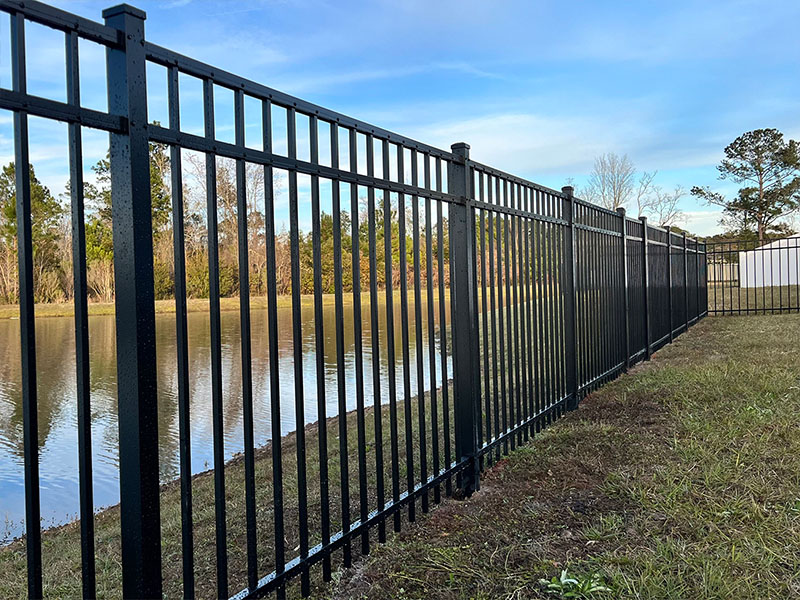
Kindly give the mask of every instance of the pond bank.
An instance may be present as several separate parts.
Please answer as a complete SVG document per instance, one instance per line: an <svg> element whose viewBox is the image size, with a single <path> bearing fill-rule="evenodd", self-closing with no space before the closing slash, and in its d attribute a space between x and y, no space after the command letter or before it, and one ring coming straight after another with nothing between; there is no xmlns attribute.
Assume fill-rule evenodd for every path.
<svg viewBox="0 0 800 600"><path fill-rule="evenodd" d="M81 591L80 522L75 522L45 530L42 537L44 597L80 597ZM216 590L215 553L214 471L209 470L192 476L196 593L197 598L213 598ZM244 457L238 454L225 464L227 543L229 557L229 585L232 594L246 587L247 571ZM162 557L164 597L183 597L182 572L180 480L163 484L161 491ZM119 505L99 511L95 517L97 588L98 598L121 598ZM263 577L274 569L272 446L269 442L255 451L256 496L259 572ZM296 555L299 538L297 479L297 437L294 431L281 439L284 499L285 548L288 559ZM304 428L307 462L309 528L312 546L320 541L320 500L319 423L311 423ZM24 597L26 593L26 566L25 541L23 537L0 549L0 598ZM341 528L339 419L333 416L326 420L327 430L329 501L332 533ZM358 422L356 410L346 413L347 451L349 471L351 518L359 518ZM369 505L374 508L377 471L375 444L375 419L372 406L365 409L366 471ZM389 406L382 405L383 478L386 483L387 498L391 498L391 468ZM400 486L404 489L406 467L404 402L398 398L397 408ZM418 480L420 447L417 398L411 401L412 450ZM441 390L437 390L440 445L444 439L441 399ZM430 424L426 436L428 471L433 462ZM426 409L429 424L431 406L426 392ZM444 465L444 448L442 444L439 454L440 463Z"/></svg>

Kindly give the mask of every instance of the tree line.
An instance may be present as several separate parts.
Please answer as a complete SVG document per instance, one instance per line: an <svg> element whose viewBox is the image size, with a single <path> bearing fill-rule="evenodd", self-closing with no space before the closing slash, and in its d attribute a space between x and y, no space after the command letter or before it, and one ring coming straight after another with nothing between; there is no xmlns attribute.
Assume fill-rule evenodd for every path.
<svg viewBox="0 0 800 600"><path fill-rule="evenodd" d="M46 303L65 302L73 297L72 232L69 183L59 199L39 180L32 164L30 170L35 302ZM84 183L86 248L88 296L95 302L113 302L114 284L110 162L106 157L92 167L95 183ZM189 154L186 163L183 197L187 296L192 299L209 297L208 242L204 157ZM172 197L169 153L166 145L150 144L150 164L155 298L173 298L175 273L172 220ZM234 298L240 291L238 240L239 230L234 162L218 158L216 168L219 271L220 295ZM265 295L267 287L267 249L263 167L247 163L244 182L247 201L247 244L251 295ZM11 162L0 172L0 304L18 302L17 231L15 165ZM405 274L410 285L414 282L413 228L410 199L406 201L406 272L400 273L400 235L397 200L391 202L390 220L392 283L396 288ZM334 293L334 216L328 211L321 211L319 223L322 293ZM291 293L291 236L284 221L275 235L275 279L279 295ZM344 206L350 206L349 197L340 210L341 270L343 292L353 291L352 218ZM368 290L370 273L367 199L360 197L357 233L362 290ZM431 225L432 285L439 286L438 253L441 245L444 262L443 281L449 285L449 230L446 216L442 219L442 239L435 222ZM298 254L300 265L300 293L313 294L313 232L298 231ZM385 287L384 216L383 201L376 200L376 280L380 288ZM425 211L420 204L420 280L427 286ZM271 182L275 193L285 184L279 175Z"/></svg>

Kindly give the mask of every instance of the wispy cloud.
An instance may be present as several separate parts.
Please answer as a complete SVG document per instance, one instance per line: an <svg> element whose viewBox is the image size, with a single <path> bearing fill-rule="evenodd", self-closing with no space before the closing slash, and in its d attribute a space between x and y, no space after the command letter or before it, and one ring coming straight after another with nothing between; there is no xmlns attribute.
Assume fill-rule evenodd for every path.
<svg viewBox="0 0 800 600"><path fill-rule="evenodd" d="M502 80L507 78L503 75L481 68L465 62L432 62L432 63L386 68L368 68L330 72L305 73L299 76L293 74L283 75L277 75L271 83L272 86L296 94L300 94L312 92L323 92L332 88L346 85L371 81L390 80L394 81L424 74L434 74L438 72L448 72L459 73L481 78Z"/></svg>
<svg viewBox="0 0 800 600"><path fill-rule="evenodd" d="M718 210L709 210L705 211L695 210L695 211L685 211L686 221L680 225L693 233L704 236L708 235L712 235L720 231L719 222L722 216L722 211Z"/></svg>
<svg viewBox="0 0 800 600"><path fill-rule="evenodd" d="M164 3L162 7L169 9L174 8L178 8L183 7L191 3L194 0L171 0Z"/></svg>

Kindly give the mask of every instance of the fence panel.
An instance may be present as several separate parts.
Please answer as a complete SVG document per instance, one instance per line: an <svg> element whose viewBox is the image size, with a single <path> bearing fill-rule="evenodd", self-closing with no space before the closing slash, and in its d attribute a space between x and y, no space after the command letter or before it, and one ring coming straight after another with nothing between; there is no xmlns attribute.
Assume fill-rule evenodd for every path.
<svg viewBox="0 0 800 600"><path fill-rule="evenodd" d="M638 220L626 219L627 236L628 282L627 293L629 305L629 324L630 338L629 345L632 361L640 360L647 352L648 343L647 338L646 316L647 296L645 281L644 224Z"/></svg>
<svg viewBox="0 0 800 600"><path fill-rule="evenodd" d="M571 188L553 190L471 160L465 143L441 150L301 100L145 41L143 12L126 6L107 10L102 25L38 3L0 0L0 10L11 16L13 87L0 89L0 108L14 112L25 491L25 537L0 551L25 555L28 588L9 592L95 596L99 590L132 598L205 595L242 598L284 594L297 581L304 596L312 592L314 564L329 581L335 560L347 566L387 534L449 494L464 498L480 488L479 473L557 419L603 382L609 381L706 314L706 266L704 245L575 198ZM42 551L60 552L71 538L41 531L32 218L28 116L68 123L76 348L77 449L80 486L80 560L66 572L43 571ZM92 405L88 352L88 299L82 133L87 127L109 133L116 310L120 509L102 515L117 528L113 535L96 536L92 454ZM202 223L202 259L207 266L206 363L213 463L207 471L192 458L196 368L189 359L189 289L187 231ZM169 256L176 342L167 357L155 341L152 155L155 147L167 155ZM27 93L25 27L31 21L64 35L68 94L65 103ZM108 111L85 109L80 99L79 39L107 48ZM160 471L161 409L177 404L177 484ZM168 121L153 123L148 117L148 73L163 73ZM225 296L236 296L238 343L226 343ZM173 364L174 399L157 388L160 365ZM241 431L232 432L228 418L234 406L241 407ZM182 117L193 110L200 115L199 128ZM241 457L231 451L232 438L241 439ZM190 212L190 191L202 200ZM265 329L263 349L253 331ZM103 553L104 569L97 571L95 557ZM262 373L256 354L269 357Z"/></svg>
<svg viewBox="0 0 800 600"><path fill-rule="evenodd" d="M683 299L681 295L683 279L681 271L676 278L674 269L670 275L672 263L670 253L671 248L667 244L667 239L671 234L661 229L648 224L648 262L650 298L649 303L651 329L650 336L650 343L653 351L671 339L671 311L677 307L679 316Z"/></svg>
<svg viewBox="0 0 800 600"><path fill-rule="evenodd" d="M622 264L623 254L621 241L623 222L617 213L581 202L575 202L578 274L575 291L578 307L577 328L579 332L578 344L580 360L578 393L583 394L611 378L626 367L624 339L625 327L622 321L624 314L624 303L620 294L624 287Z"/></svg>

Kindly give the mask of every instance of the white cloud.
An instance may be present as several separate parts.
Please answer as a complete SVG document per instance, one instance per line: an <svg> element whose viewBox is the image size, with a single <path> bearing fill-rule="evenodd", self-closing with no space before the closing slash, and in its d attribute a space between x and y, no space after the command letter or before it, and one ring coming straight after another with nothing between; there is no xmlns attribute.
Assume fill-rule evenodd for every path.
<svg viewBox="0 0 800 600"><path fill-rule="evenodd" d="M579 176L589 173L596 155L611 151L629 155L639 168L664 170L712 166L718 161L718 153L710 150L707 143L693 147L683 146L682 141L659 135L653 128L651 111L642 108L622 115L613 112L572 117L522 112L498 112L461 120L431 120L425 125L415 125L412 114L407 126L399 129L413 137L445 149L455 142L463 141L470 144L472 159L521 176L534 178L539 175L564 174ZM688 186L694 182L683 182Z"/></svg>
<svg viewBox="0 0 800 600"><path fill-rule="evenodd" d="M562 170L566 168L582 168L593 160L594 156L609 147L615 145L611 138L617 138L621 132L615 133L612 128L581 118L551 118L533 114L489 114L461 121L448 121L411 129L413 135L446 149L454 142L465 141L471 145L473 158L504 170L522 174Z"/></svg>
<svg viewBox="0 0 800 600"><path fill-rule="evenodd" d="M680 225L692 233L703 236L713 235L721 232L722 230L718 223L722 215L722 210L711 210L699 211L685 211L686 221Z"/></svg>
<svg viewBox="0 0 800 600"><path fill-rule="evenodd" d="M300 94L312 92L321 92L339 86L362 82L388 79L395 80L401 78L440 71L451 71L471 75L479 78L504 79L500 75L466 62L435 62L431 63L399 67L373 68L366 68L355 70L319 73L283 76L276 75L270 83L272 87L294 94Z"/></svg>

